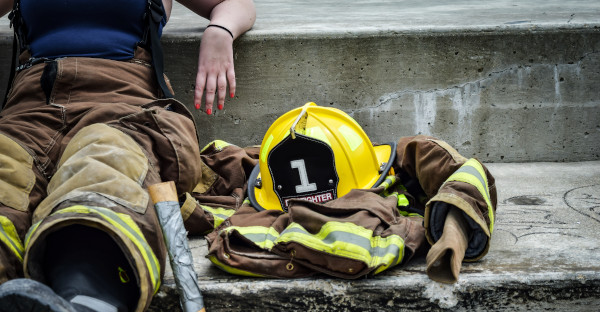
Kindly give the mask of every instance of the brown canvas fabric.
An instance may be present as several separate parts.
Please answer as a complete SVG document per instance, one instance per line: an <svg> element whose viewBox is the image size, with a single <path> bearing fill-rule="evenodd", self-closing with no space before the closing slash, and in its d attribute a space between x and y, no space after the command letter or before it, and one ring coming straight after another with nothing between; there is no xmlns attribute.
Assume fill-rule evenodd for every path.
<svg viewBox="0 0 600 312"><path fill-rule="evenodd" d="M221 150L211 150L211 158L216 159L227 156L228 162L205 161L222 182L217 185L229 185L225 188L216 189L210 194L192 193L196 207L186 225L191 232L210 232L208 225L215 224L208 207L218 207L231 210L232 215L207 236L209 247L209 258L227 271L236 274L272 277L298 277L321 273L344 278L355 278L376 272L381 269L349 257L342 257L318 251L300 241L277 244L271 247L260 247L240 233L255 226L274 229L274 236L282 233L291 224L300 224L307 232L318 233L327 222L350 223L372 231L373 236L384 237L396 234L403 239L402 263L409 261L413 255L428 249L430 245L426 239L428 229L423 226L424 221L422 217L400 212L394 196L387 198L380 196L384 189L354 190L342 197L321 205L305 201L293 201L287 214L280 211L257 211L248 204L238 205L239 191L247 188L246 181L237 178L236 182L231 182L230 176L247 176L249 168L241 165L249 159L256 159L257 155L243 154L243 149L229 146ZM397 157L392 168L400 182L386 191L406 194L410 205L409 211L423 216L427 207L431 208L436 200L444 201L444 196L439 196L448 193L463 200L450 202L463 211L476 211L477 214L466 214L475 219L471 223L481 227L489 227L491 221L486 217L488 207L480 192L472 186L461 182L444 182L468 160L443 141L428 136L400 137L397 148ZM493 178L483 166L487 175L489 192L493 202L492 210L496 207L496 191ZM485 247L479 258L488 251ZM433 221L443 224L443 219ZM490 245L488 239L483 244Z"/></svg>
<svg viewBox="0 0 600 312"><path fill-rule="evenodd" d="M403 239L402 263L406 263L416 254L427 250L430 245L425 238L429 236L422 217L404 213L400 214L395 197L382 197L383 188L367 190L354 190L342 197L324 204L296 200L290 205L289 214L278 211L257 211L247 203L239 205L240 194L245 194L247 187L245 179L256 162L257 149L247 151L236 146L229 146L219 149L210 146L202 152L203 160L217 177L210 193L201 194L195 193L188 195L190 205L191 213L186 225L190 233L204 233L212 231L208 226L212 225L217 228L207 236L209 247L208 257L226 271L236 274L272 277L299 277L321 273L344 278L354 278L373 273L380 269L348 257L342 257L318 251L300 241L281 243L268 248L258 246L241 233L256 226L274 230L273 235L279 235L291 224L297 224L310 233L318 233L327 222L350 223L372 231L373 236L383 237L397 235ZM444 183L447 179L468 160L444 141L425 136L402 137L398 142L397 155L393 167L399 182L386 192L405 194L410 204L410 212L425 215L426 208L431 209L436 201L451 197L458 197L463 200L449 202L463 211L475 211L477 214L466 214L477 219L470 222L481 227L489 227L491 221L486 217L488 207L480 192L469 184L458 182ZM228 210L231 216L217 226L210 208L216 207ZM487 175L489 192L493 202L492 210L496 207L496 191L493 178L483 166ZM482 257L487 252L486 248L478 257ZM444 219L431 221L443 223ZM482 244L490 244L488 239Z"/></svg>
<svg viewBox="0 0 600 312"><path fill-rule="evenodd" d="M433 244L427 255L426 259L427 267L426 271L429 277L433 280L444 283L452 283L457 282L461 266L467 247L468 239L467 234L468 230L468 226L461 213L457 208L452 208L448 214L445 221L443 234L437 242Z"/></svg>
<svg viewBox="0 0 600 312"><path fill-rule="evenodd" d="M191 114L182 103L169 99L158 99L159 91L155 83L148 53L142 49L137 49L135 58L130 61L117 61L89 58L64 58L51 62L38 64L17 73L8 96L7 104L0 114L0 133L17 143L33 158L31 170L35 176L35 184L28 194L28 205L26 211L18 210L0 201L0 214L9 218L16 228L22 241L32 224L32 217L41 201L48 196L46 189L58 169L61 157L73 137L89 125L102 124L131 139L147 161L147 169L140 181L135 181L142 190L151 184L163 181L174 181L180 193L191 192L201 179L202 170L196 131ZM145 239L160 262L162 275L166 253L163 239L152 204L148 199L144 200L143 209L131 209L127 201L110 200L110 196L95 196L91 194L71 197L67 194L51 204L47 211L38 215L41 220L49 213L78 204L103 207L110 206L113 211L129 215L141 230ZM14 268L14 257L0 245L0 280L23 276L22 268ZM93 189L93 175L87 176L91 181L74 183L79 187L87 183ZM117 189L108 187L103 190L119 197ZM52 83L43 87L43 76L49 76ZM147 296L147 302L141 303L140 310L149 305L151 296ZM47 69L53 65L56 71L55 76ZM70 218L72 214L61 214L59 218ZM114 163L112 167L118 169L118 164Z"/></svg>
<svg viewBox="0 0 600 312"><path fill-rule="evenodd" d="M212 142L201 150L202 167L205 167L200 185L202 187L196 187L193 192L189 192L186 198L179 198L185 208L184 216L185 226L191 235L205 234L214 230L215 226L214 216L203 209L202 205L222 209L231 210L231 215L243 204L247 190L247 181L250 173L258 161L258 147L249 147L243 148L223 142Z"/></svg>

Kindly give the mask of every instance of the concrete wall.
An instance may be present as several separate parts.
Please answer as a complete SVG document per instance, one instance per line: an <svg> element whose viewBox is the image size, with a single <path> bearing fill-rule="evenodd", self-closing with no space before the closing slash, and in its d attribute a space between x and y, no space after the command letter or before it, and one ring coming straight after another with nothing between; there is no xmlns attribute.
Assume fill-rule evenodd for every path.
<svg viewBox="0 0 600 312"><path fill-rule="evenodd" d="M599 6L588 1L578 1L563 9L556 0L550 1L541 12L533 5L526 6L500 2L492 10L477 2L460 1L452 6L428 4L405 10L389 1L370 6L368 10L379 10L360 19L354 13L363 2L352 1L341 7L335 19L326 19L327 11L335 10L335 3L282 5L270 0L256 1L260 16L254 28L235 42L237 85L236 98L227 100L224 110L210 117L191 108L198 49L204 22L181 6L176 6L163 38L166 55L166 71L175 87L176 97L190 107L196 117L201 146L218 138L242 146L259 144L269 125L281 114L308 101L343 109L357 120L375 142L391 141L405 135L426 134L445 139L467 157L477 157L486 162L577 161L600 160L600 23L593 13ZM12 39L9 27L1 27L0 40L0 94L4 94ZM537 19L537 25L524 17Z"/></svg>
<svg viewBox="0 0 600 312"><path fill-rule="evenodd" d="M391 141L403 135L426 134L444 138L466 156L474 156L488 162L573 161L600 159L600 30L590 29L573 31L550 31L408 33L348 36L320 36L269 38L246 36L236 44L237 97L227 102L225 110L213 116L196 113L201 140L223 139L242 146L260 143L270 123L287 110L312 100L320 105L341 108L357 120L375 142ZM177 97L186 103L191 103L196 59L179 56L195 55L198 45L196 41L183 41L166 46L168 76L175 82Z"/></svg>

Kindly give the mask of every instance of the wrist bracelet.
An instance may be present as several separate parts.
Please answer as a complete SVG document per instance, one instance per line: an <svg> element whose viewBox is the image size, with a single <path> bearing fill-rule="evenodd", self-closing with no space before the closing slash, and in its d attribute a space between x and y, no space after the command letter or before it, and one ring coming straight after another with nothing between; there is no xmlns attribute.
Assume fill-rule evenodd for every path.
<svg viewBox="0 0 600 312"><path fill-rule="evenodd" d="M224 27L220 25L212 24L210 24L206 26L206 28L211 27L216 27L224 30L228 33L229 33L233 40L234 37L231 31L225 27Z"/></svg>

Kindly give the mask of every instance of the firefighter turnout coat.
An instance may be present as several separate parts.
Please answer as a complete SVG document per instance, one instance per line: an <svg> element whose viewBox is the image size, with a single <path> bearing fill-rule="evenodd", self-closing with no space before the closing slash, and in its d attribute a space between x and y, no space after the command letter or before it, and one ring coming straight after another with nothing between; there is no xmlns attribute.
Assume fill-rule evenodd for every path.
<svg viewBox="0 0 600 312"><path fill-rule="evenodd" d="M416 254L425 251L440 238L450 205L460 208L469 225L469 242L464 261L475 261L487 254L493 229L497 197L494 179L484 165L476 159L466 159L447 143L432 137L420 136L399 138L392 172L382 184L372 189L355 189L343 196L325 203L319 203L306 200L290 200L287 214L279 210L256 210L246 198L249 176L258 159L259 147L241 148L222 141L214 141L201 150L202 180L191 193L185 193L180 199L186 227L192 234L207 234L209 250L207 257L220 268L232 274L260 277L302 277L320 273L352 280L365 275L373 275L407 262Z"/></svg>

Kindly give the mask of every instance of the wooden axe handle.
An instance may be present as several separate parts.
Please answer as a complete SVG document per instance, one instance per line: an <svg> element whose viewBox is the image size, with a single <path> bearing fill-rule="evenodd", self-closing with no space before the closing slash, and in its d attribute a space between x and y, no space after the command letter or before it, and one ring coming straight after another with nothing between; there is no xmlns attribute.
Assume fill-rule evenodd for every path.
<svg viewBox="0 0 600 312"><path fill-rule="evenodd" d="M164 182L148 186L148 190L151 198L154 204L160 202L169 201L173 201L177 202L178 200L175 184L173 181Z"/></svg>

